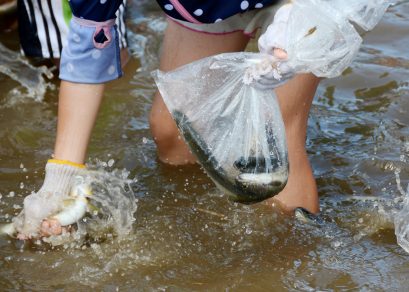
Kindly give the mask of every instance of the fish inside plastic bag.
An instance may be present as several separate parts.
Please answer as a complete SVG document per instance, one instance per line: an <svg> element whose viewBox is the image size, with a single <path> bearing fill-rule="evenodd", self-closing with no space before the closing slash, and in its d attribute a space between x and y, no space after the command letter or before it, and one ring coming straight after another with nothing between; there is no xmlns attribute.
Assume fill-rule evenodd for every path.
<svg viewBox="0 0 409 292"><path fill-rule="evenodd" d="M257 202L276 195L285 187L289 172L289 167L284 127L277 98L273 89L281 85L297 73L310 72L319 77L337 77L346 69L358 52L362 39L350 21L353 21L365 28L372 28L380 19L386 9L385 1L370 1L358 0L351 8L347 5L356 2L335 0L301 0L293 2L293 7L288 20L286 46L288 57L287 61L281 61L269 56L256 53L226 53L202 59L169 72L154 71L153 75L160 92L183 137L207 173L219 188L231 195L234 200L246 203ZM264 76L274 76L268 89L258 86ZM348 6L348 15L341 12Z"/></svg>
<svg viewBox="0 0 409 292"><path fill-rule="evenodd" d="M207 58L190 64L169 73L156 71L155 78L166 104L177 124L185 140L208 174L218 186L239 201L246 202L259 201L274 195L283 189L286 183L288 175L288 163L285 136L285 129L275 94L273 90L261 90L243 83L243 74L250 67L260 62L263 56L259 54L249 53L228 53Z"/></svg>

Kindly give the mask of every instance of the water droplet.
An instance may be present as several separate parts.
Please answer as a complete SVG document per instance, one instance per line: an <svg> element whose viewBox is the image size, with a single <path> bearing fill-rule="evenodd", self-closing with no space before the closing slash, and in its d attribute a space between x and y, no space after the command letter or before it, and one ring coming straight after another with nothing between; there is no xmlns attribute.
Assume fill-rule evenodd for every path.
<svg viewBox="0 0 409 292"><path fill-rule="evenodd" d="M169 11L173 10L174 6L173 8L173 5L169 4L166 4L164 7L165 9Z"/></svg>
<svg viewBox="0 0 409 292"><path fill-rule="evenodd" d="M301 260L297 259L298 260L294 260L294 265L297 269L301 264L302 263Z"/></svg>
<svg viewBox="0 0 409 292"><path fill-rule="evenodd" d="M116 70L114 65L111 65L108 69L108 71L107 71L109 75L113 75L114 74Z"/></svg>
<svg viewBox="0 0 409 292"><path fill-rule="evenodd" d="M339 241L334 241L332 244L334 248L337 248L341 246L341 242Z"/></svg>

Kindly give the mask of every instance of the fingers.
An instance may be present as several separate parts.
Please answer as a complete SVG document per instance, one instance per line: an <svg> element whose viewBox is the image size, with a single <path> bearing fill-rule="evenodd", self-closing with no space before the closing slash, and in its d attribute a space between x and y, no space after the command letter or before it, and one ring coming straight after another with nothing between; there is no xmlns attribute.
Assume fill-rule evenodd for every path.
<svg viewBox="0 0 409 292"><path fill-rule="evenodd" d="M274 48L273 52L274 56L280 59L285 60L288 58L288 55L286 51L280 48Z"/></svg>
<svg viewBox="0 0 409 292"><path fill-rule="evenodd" d="M69 226L63 227L57 220L53 219L46 219L48 220L43 220L40 227L39 237L49 237L55 235L60 235L71 231L71 227ZM20 240L30 240L34 238L31 236L26 235L22 233L18 233L16 237Z"/></svg>
<svg viewBox="0 0 409 292"><path fill-rule="evenodd" d="M61 225L57 220L53 219L49 219L43 221L40 228L40 235L46 237L48 237L52 235L58 235L62 234L65 229Z"/></svg>
<svg viewBox="0 0 409 292"><path fill-rule="evenodd" d="M274 17L274 21L269 25L267 29L260 37L258 41L258 46L261 53L269 54L273 54L283 59L287 58L286 54L281 54L285 51L281 48L286 48L287 40L287 26L292 8L292 4L288 4L282 6L276 13ZM282 51L276 55L275 52L277 49Z"/></svg>

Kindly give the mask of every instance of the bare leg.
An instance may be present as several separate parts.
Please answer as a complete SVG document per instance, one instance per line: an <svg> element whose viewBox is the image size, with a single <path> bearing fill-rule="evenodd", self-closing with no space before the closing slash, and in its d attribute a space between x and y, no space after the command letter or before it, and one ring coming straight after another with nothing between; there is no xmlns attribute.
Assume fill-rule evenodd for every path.
<svg viewBox="0 0 409 292"><path fill-rule="evenodd" d="M271 204L276 202L283 208L287 210L292 210L298 207L303 207L316 214L319 210L317 187L305 148L308 115L316 89L319 83L319 79L311 74L302 74L297 76L280 88L276 89L286 130L290 168L289 180L283 191L273 198L266 201L266 203Z"/></svg>
<svg viewBox="0 0 409 292"><path fill-rule="evenodd" d="M172 21L168 21L168 27L165 33L162 50L160 69L164 71L169 71L183 65L205 57L225 52L240 51L244 50L249 40L249 38L240 32L224 35L214 35L195 32L182 27ZM150 128L158 149L158 156L161 161L171 164L176 165L195 163L196 159L191 152L180 136L176 125L166 107L159 93L157 92L154 99L150 115Z"/></svg>

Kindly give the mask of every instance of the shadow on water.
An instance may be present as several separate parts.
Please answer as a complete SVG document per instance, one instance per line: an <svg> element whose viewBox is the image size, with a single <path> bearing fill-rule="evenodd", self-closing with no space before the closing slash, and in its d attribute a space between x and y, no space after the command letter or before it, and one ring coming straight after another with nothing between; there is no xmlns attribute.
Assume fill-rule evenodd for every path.
<svg viewBox="0 0 409 292"><path fill-rule="evenodd" d="M232 290L236 291L271 290L307 291L382 290L390 289L403 291L408 287L409 255L397 244L392 218L399 209L404 209L404 190L409 181L409 116L409 85L407 24L409 20L409 2L404 1L390 9L379 26L368 35L356 62L339 78L323 81L317 93L309 123L307 145L321 196L321 210L325 223L321 226L306 225L261 203L249 206L233 203L218 191L199 166L171 167L157 162L155 144L149 132L148 115L155 88L149 72L157 66L157 54L165 23L158 10L148 1L133 3L130 20L130 40L133 57L126 69L125 77L109 85L90 147L91 163L99 176L97 189L104 203L110 197L105 217L89 217L87 224L80 224L80 228L92 228L91 236L71 239L57 246L41 243L24 243L0 237L0 283L3 290L85 290L91 287L104 291L127 290ZM44 163L52 152L57 110L57 91L47 84L57 85L56 80L48 80L41 69L37 69L17 56L13 62L17 67L5 66L17 73L0 75L0 123L0 221L5 222L20 211L24 196L37 189L42 183ZM11 96L25 96L25 81L44 85L44 101L21 97L18 103L10 103ZM21 70L42 78L38 83L28 75L20 75ZM1 41L16 34L8 33L0 36ZM6 56L18 55L7 51ZM118 226L126 227L122 233Z"/></svg>

